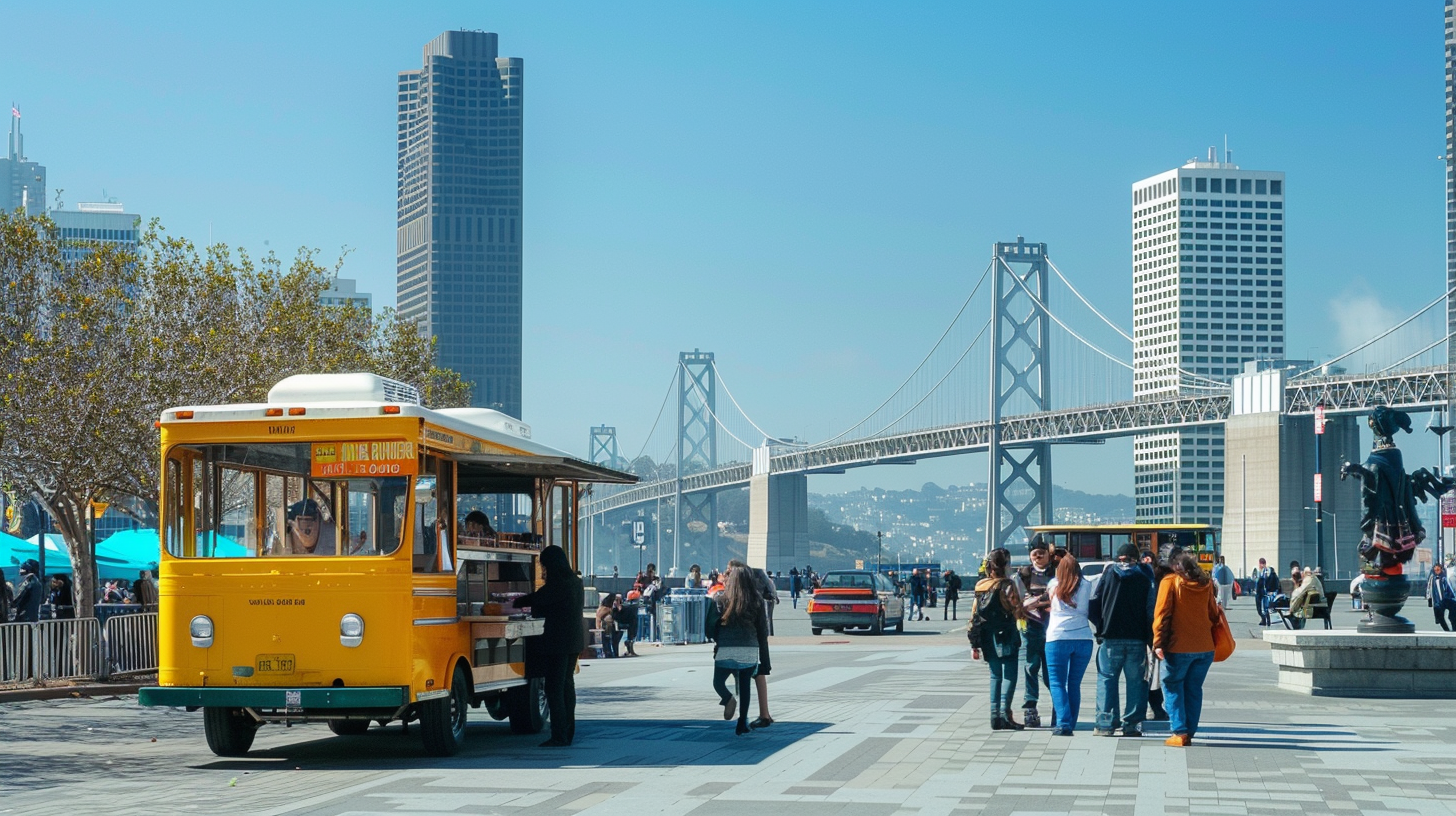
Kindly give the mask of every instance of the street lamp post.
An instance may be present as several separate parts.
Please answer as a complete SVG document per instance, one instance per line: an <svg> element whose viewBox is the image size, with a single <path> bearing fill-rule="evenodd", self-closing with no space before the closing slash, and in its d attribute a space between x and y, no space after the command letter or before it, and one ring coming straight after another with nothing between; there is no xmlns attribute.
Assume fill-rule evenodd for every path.
<svg viewBox="0 0 1456 816"><path fill-rule="evenodd" d="M876 535L877 541L877 567L876 572L878 573L883 571L882 567L883 563L883 535L882 531L877 531Z"/></svg>
<svg viewBox="0 0 1456 816"><path fill-rule="evenodd" d="M1323 511L1322 507L1323 495L1321 450L1326 419L1325 418L1325 403L1321 400L1314 408L1315 457L1314 466L1315 471L1313 492L1316 532L1315 541L1316 547L1315 566L1323 566Z"/></svg>
<svg viewBox="0 0 1456 816"><path fill-rule="evenodd" d="M1427 430L1435 434L1438 440L1437 455L1437 473L1442 475L1446 472L1442 466L1445 445L1444 436L1454 428L1446 423L1444 413L1437 413L1433 418L1433 423L1427 427ZM1435 563L1444 563L1444 529L1441 508L1442 502L1439 497L1436 502L1437 528L1435 555Z"/></svg>
<svg viewBox="0 0 1456 816"><path fill-rule="evenodd" d="M1337 514L1332 511L1325 511L1333 520L1334 525L1333 532L1333 550L1335 561L1332 571L1332 577L1338 579L1339 556L1338 541L1338 521ZM1312 510L1315 508L1305 507L1304 510Z"/></svg>

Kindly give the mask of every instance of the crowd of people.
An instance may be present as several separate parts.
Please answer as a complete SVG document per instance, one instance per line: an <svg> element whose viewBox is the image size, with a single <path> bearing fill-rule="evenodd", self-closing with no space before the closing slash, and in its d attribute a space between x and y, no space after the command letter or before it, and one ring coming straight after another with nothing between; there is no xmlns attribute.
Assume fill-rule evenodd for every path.
<svg viewBox="0 0 1456 816"><path fill-rule="evenodd" d="M1202 686L1215 657L1215 637L1227 627L1219 602L1219 587L1194 556L1174 548L1163 562L1127 543L1095 583L1086 580L1076 557L1051 547L1038 535L1029 544L1030 564L1012 571L1010 551L1000 547L988 554L975 587L968 635L974 660L985 660L990 673L991 729L1018 729L1040 726L1039 687L1044 683L1050 691L1052 734L1065 737L1073 736L1081 711L1080 683L1095 654L1097 677L1095 736L1141 736L1145 720L1168 718L1172 734L1165 743L1176 748L1189 745L1197 732L1202 705ZM1012 716L1019 679L1024 679L1021 723Z"/></svg>
<svg viewBox="0 0 1456 816"><path fill-rule="evenodd" d="M73 582L69 575L57 573L44 580L36 559L27 559L17 566L17 580L11 581L4 568L0 568L0 623L13 622L36 622L42 619L43 607L54 620L76 618ZM142 570L136 580L110 579L99 589L96 604L138 605L140 611L157 611L157 589L149 570Z"/></svg>

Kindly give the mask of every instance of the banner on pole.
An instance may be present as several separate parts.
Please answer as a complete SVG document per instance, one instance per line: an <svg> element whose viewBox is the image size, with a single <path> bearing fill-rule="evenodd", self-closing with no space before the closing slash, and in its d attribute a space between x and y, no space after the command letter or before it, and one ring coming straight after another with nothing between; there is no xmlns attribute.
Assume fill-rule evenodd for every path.
<svg viewBox="0 0 1456 816"><path fill-rule="evenodd" d="M1456 493L1447 493L1440 498L1441 526L1444 528L1456 528Z"/></svg>

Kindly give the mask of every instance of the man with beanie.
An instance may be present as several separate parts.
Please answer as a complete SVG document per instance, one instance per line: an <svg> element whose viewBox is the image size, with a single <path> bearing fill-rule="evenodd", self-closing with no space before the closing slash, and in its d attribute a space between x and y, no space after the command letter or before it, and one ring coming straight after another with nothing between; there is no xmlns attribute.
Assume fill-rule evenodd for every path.
<svg viewBox="0 0 1456 816"><path fill-rule="evenodd" d="M39 564L35 559L28 559L19 566L21 581L16 592L14 602L14 622L37 622L39 618L39 611L43 598L44 592L38 576Z"/></svg>
<svg viewBox="0 0 1456 816"><path fill-rule="evenodd" d="M1042 722L1038 711L1039 691L1042 683L1050 690L1049 672L1045 657L1046 629L1051 601L1046 588L1055 575L1049 544L1037 533L1028 544L1031 563L1013 572L1012 579L1019 595L1023 600L1023 610L1025 614L1025 631L1022 640L1021 664L1024 672L1023 697L1024 726L1039 727Z"/></svg>
<svg viewBox="0 0 1456 816"><path fill-rule="evenodd" d="M1135 545L1127 542L1119 548L1116 562L1104 571L1094 588L1089 604L1089 620L1099 645L1096 658L1097 672L1097 710L1094 735L1112 737L1120 726L1124 736L1141 736L1145 708L1148 700L1147 651L1152 639L1152 623L1156 598L1150 579L1138 564L1139 551ZM1118 674L1125 676L1126 686L1123 714L1119 716Z"/></svg>

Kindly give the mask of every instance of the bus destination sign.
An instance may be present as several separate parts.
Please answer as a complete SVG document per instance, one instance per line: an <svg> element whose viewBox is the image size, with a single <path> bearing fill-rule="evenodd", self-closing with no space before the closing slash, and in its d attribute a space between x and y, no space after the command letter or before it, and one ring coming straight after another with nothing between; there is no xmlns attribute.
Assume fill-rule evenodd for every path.
<svg viewBox="0 0 1456 816"><path fill-rule="evenodd" d="M393 476L415 475L419 472L416 443L404 440L372 440L368 441L323 442L312 443L311 475L318 478Z"/></svg>

